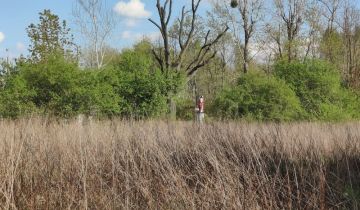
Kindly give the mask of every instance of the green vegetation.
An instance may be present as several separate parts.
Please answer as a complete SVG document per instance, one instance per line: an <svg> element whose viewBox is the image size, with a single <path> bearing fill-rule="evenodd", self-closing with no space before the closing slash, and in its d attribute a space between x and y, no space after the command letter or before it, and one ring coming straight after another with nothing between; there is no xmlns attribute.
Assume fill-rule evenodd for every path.
<svg viewBox="0 0 360 210"><path fill-rule="evenodd" d="M94 115L100 117L109 117L116 116L142 118L143 117L156 117L161 116L166 113L167 109L166 100L166 94L169 88L167 80L159 73L159 70L154 67L151 59L143 53L135 50L126 50L122 54L118 64L109 66L105 69L99 70L82 70L74 63L67 61L61 56L48 57L46 62L42 62L36 63L30 62L19 65L16 74L6 77L5 84L1 92L1 107L0 112L2 117L16 117L31 113L46 114L63 117L71 117L78 114Z"/></svg>
<svg viewBox="0 0 360 210"><path fill-rule="evenodd" d="M360 209L360 143L360 105L360 9L349 1L335 0L310 1L298 0L273 0L264 4L266 0L230 1L213 0L208 6L212 11L205 11L202 0L181 1L171 0L159 0L152 5L157 17L150 20L158 34L151 34L129 47L120 50L115 46L123 46L112 35L119 34L113 7L107 7L106 1L90 0L75 0L73 10L74 25L82 37L81 47L77 45L68 25L49 10L39 13L39 21L28 26L26 30L30 41L28 52L12 60L13 50L0 51L8 53L8 58L0 58L0 146L0 184L0 206L4 209L270 209ZM130 42L138 39L138 31L128 28L121 37ZM205 104L205 124L195 112L202 110ZM140 0L136 4L146 11L150 8ZM125 27L145 21L131 21ZM196 105L199 98L205 99L204 103ZM191 122L196 116L200 123ZM273 15L265 13L271 10Z"/></svg>
<svg viewBox="0 0 360 210"><path fill-rule="evenodd" d="M289 63L285 62L279 62L275 67L275 75L284 80L295 93L300 100L302 106L307 114L307 119L312 120L320 120L331 121L355 119L359 116L357 105L359 102L356 95L349 90L342 86L340 73L329 63L317 60L309 60L311 61Z"/></svg>
<svg viewBox="0 0 360 210"><path fill-rule="evenodd" d="M262 73L250 73L240 77L238 84L221 92L217 97L213 106L213 111L216 116L224 118L236 119L243 118L253 120L267 121L272 120L278 121L301 120L340 121L358 119L359 115L359 110L358 106L359 102L358 96L351 90L343 87L340 73L335 69L333 65L324 61L316 60L309 60L304 62L296 61L291 62L281 61L275 65L273 76Z"/></svg>
<svg viewBox="0 0 360 210"><path fill-rule="evenodd" d="M157 52L158 48L150 41L145 39L130 48L119 51L109 48L106 53L108 62L103 67L94 69L91 65L79 65L80 55L65 21L62 21L48 10L44 10L40 15L39 24L30 24L27 30L31 43L28 57L20 57L14 63L2 61L0 67L0 116L6 118L16 118L32 115L53 116L63 118L71 118L80 114L102 118L110 118L115 117L140 119L169 117L169 114L183 120L193 120L196 95L205 95L207 118L258 121L338 121L355 120L360 118L359 97L356 93L358 88L352 87L348 76L342 74L340 70L342 35L335 31L326 31L323 35L320 48L320 52L325 59L287 59L279 57L266 70L254 62L248 67L250 71L243 72L243 60L237 60L232 68L226 65L226 47L221 52L213 54L213 57L202 61L190 62L191 58L198 56L191 47L180 61L181 65L175 62L165 68ZM181 67L186 66L194 70L191 75ZM169 59L174 61L176 52L171 51ZM230 36L225 36L220 45L225 45ZM192 41L200 47L201 41L198 37Z"/></svg>
<svg viewBox="0 0 360 210"><path fill-rule="evenodd" d="M236 86L231 88L226 89L219 94L214 103L212 108L213 112L217 117L221 117L233 119L238 119L243 118L253 120L274 120L278 121L287 120L297 120L302 118L302 111L299 100L294 93L285 82L270 75L267 75L263 73L249 73L240 77Z"/></svg>

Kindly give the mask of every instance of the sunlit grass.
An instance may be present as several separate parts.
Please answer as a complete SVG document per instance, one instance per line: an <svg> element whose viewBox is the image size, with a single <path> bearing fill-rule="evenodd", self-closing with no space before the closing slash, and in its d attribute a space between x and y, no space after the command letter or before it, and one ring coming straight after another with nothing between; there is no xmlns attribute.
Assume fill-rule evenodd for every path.
<svg viewBox="0 0 360 210"><path fill-rule="evenodd" d="M52 122L41 119L0 121L0 205L5 209L172 209L325 209L333 208L355 209L359 207L360 182L359 177L360 167L360 124L355 123L343 124L321 124L311 123L277 124L215 123L200 126L189 122L174 122L152 121L139 122L125 121L108 121L81 123L76 121L68 122Z"/></svg>

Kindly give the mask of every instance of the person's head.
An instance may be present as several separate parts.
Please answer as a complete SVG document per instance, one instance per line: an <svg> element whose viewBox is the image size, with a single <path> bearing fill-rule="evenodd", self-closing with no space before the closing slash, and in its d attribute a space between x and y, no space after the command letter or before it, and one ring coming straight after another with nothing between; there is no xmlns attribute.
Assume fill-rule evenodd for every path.
<svg viewBox="0 0 360 210"><path fill-rule="evenodd" d="M201 102L205 99L204 98L203 96L200 96L199 99Z"/></svg>

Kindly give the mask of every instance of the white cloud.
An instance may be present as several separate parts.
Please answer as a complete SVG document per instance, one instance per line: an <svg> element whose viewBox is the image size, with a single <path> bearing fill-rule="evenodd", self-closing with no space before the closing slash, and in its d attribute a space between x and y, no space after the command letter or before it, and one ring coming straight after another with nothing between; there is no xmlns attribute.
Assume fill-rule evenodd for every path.
<svg viewBox="0 0 360 210"><path fill-rule="evenodd" d="M5 34L2 32L0 32L0 43L4 41L5 38Z"/></svg>
<svg viewBox="0 0 360 210"><path fill-rule="evenodd" d="M141 18L147 18L151 16L151 13L145 9L145 4L140 0L130 0L129 2L121 1L117 3L114 7L114 11L120 15L126 17L131 18L129 19L134 18L140 19Z"/></svg>
<svg viewBox="0 0 360 210"><path fill-rule="evenodd" d="M16 49L20 52L24 52L25 50L25 45L23 43L19 42L16 44Z"/></svg>

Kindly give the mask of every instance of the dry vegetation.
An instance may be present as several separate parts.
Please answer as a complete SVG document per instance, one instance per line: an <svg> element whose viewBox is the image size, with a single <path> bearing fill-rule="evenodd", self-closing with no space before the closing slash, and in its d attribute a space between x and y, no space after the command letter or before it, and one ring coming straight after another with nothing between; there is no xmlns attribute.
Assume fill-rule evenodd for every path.
<svg viewBox="0 0 360 210"><path fill-rule="evenodd" d="M134 122L114 121L94 122L84 125L74 122L50 122L38 119L9 121L0 121L0 204L3 209L199 209L358 209L360 201L360 146L360 124L355 123L338 125L305 123L297 124L280 124L216 123L202 126L181 122Z"/></svg>

